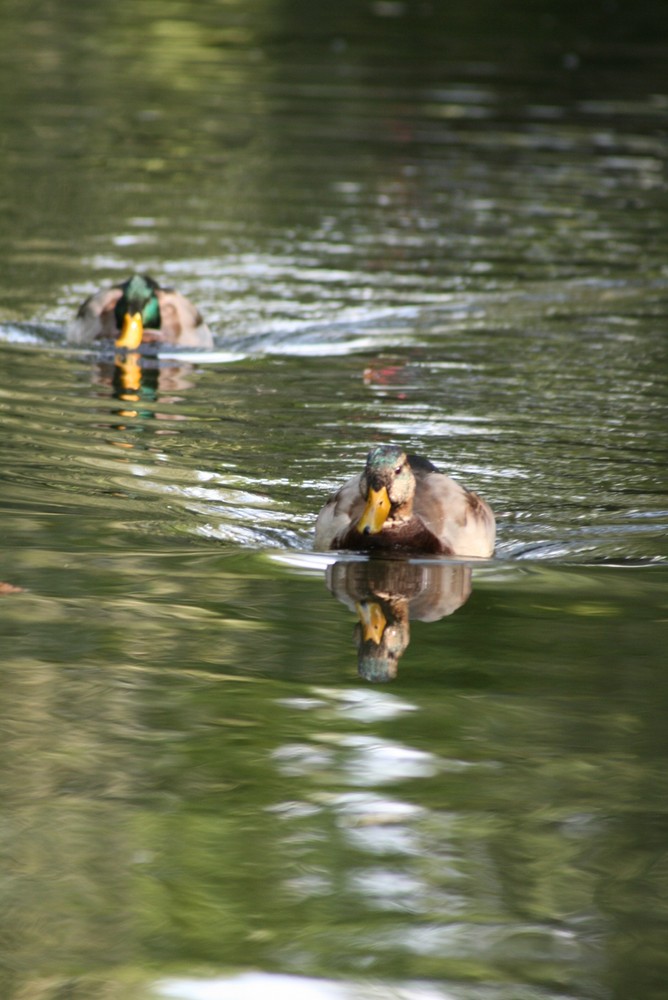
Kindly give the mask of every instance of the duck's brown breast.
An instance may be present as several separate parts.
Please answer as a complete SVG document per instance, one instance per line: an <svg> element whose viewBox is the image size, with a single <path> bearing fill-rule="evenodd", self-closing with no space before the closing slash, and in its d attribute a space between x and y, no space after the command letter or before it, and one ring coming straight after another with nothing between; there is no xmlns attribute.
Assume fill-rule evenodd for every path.
<svg viewBox="0 0 668 1000"><path fill-rule="evenodd" d="M396 550L415 553L430 554L453 555L452 549L448 545L443 543L417 518L413 518L408 521L385 525L381 531L375 534L359 532L353 524L342 536L335 540L332 547L357 551L385 551Z"/></svg>

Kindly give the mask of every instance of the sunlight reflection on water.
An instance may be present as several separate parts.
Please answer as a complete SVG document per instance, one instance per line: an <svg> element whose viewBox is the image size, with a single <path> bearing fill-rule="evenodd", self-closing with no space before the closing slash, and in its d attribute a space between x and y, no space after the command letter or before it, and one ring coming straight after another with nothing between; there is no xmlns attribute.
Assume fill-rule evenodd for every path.
<svg viewBox="0 0 668 1000"><path fill-rule="evenodd" d="M521 994L522 1000L574 1000L574 995L559 989L556 993L545 987L518 986L514 984L496 986L451 984L446 987L427 981L407 982L387 981L382 986L373 982L349 982L256 972L250 972L231 978L197 979L182 978L166 980L154 987L156 996L172 1000L257 1000L268 997L272 1000L385 1000L389 995L394 1000L516 1000Z"/></svg>
<svg viewBox="0 0 668 1000"><path fill-rule="evenodd" d="M168 980L157 986L155 995L173 1000L259 1000L262 996L274 1000L349 1000L351 993L344 985L324 980L258 973L246 973L234 978L218 978L209 980L183 979Z"/></svg>

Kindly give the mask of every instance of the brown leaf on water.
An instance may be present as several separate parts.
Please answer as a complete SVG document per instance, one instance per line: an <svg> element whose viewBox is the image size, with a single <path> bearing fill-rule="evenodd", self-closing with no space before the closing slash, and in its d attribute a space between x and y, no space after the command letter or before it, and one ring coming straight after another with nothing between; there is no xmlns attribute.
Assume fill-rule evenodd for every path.
<svg viewBox="0 0 668 1000"><path fill-rule="evenodd" d="M3 596L23 592L24 588L10 584L10 583L0 581L0 596Z"/></svg>

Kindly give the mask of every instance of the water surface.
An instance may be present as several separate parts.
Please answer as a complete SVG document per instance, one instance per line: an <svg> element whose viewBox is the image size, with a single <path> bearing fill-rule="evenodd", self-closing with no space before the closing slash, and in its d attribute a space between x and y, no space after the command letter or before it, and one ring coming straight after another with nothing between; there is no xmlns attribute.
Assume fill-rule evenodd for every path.
<svg viewBox="0 0 668 1000"><path fill-rule="evenodd" d="M86 10L64 0L54 5L5 4L0 66L5 238L0 249L0 452L2 689L0 983L10 1000L209 1000L288 996L293 1000L565 1000L658 1000L665 995L668 894L665 715L666 527L666 18L661 5L641 3L632 11L473 3L458 11L405 3L339 4L329 12L301 4L156 2ZM487 498L498 515L498 549L489 563L424 560L381 564L312 553L314 517L331 490L359 467L370 444L389 439L425 455ZM178 286L198 303L216 335L216 351L145 358L137 365L66 345L65 326L85 294L136 269ZM362 642L359 613L376 605L394 630L391 650Z"/></svg>

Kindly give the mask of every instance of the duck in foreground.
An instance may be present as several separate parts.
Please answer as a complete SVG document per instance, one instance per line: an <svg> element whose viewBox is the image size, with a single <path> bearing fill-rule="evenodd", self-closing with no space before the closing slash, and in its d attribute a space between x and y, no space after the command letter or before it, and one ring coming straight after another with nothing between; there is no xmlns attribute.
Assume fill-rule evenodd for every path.
<svg viewBox="0 0 668 1000"><path fill-rule="evenodd" d="M68 331L68 341L78 344L105 341L113 342L115 347L136 350L144 343L166 344L189 348L213 348L213 337L197 308L182 294L172 289L163 288L150 276L135 274L121 284L97 292L84 301Z"/></svg>
<svg viewBox="0 0 668 1000"><path fill-rule="evenodd" d="M364 470L346 482L328 501L318 515L315 528L315 549L320 550L338 549L474 557L488 557L493 554L495 542L495 520L493 512L485 501L441 472L429 460L407 454L397 445L379 445L369 452Z"/></svg>

